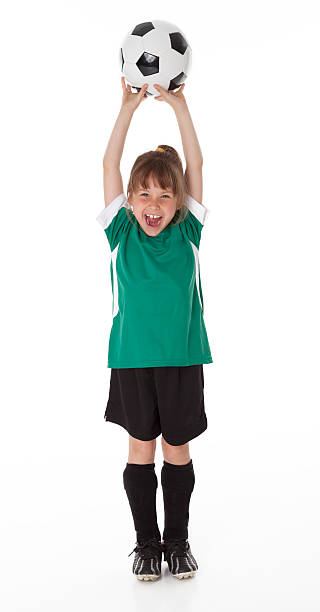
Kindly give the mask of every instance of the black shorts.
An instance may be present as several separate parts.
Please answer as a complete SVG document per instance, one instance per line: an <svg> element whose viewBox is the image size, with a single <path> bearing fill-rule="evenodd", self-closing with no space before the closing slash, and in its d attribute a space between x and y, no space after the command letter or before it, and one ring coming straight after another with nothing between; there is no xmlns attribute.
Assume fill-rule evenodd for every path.
<svg viewBox="0 0 320 612"><path fill-rule="evenodd" d="M105 412L104 419L122 426L132 437L145 441L154 439L162 433L163 437L167 443L175 446L184 444L199 435L207 429L207 420L204 404L204 387L203 364L186 366L167 366L136 368L111 368L109 396Z"/></svg>

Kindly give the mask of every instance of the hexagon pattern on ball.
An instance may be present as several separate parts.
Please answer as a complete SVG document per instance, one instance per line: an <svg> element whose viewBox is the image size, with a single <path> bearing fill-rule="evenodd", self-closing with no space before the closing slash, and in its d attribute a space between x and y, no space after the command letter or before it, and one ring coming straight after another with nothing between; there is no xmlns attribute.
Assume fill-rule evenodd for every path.
<svg viewBox="0 0 320 612"><path fill-rule="evenodd" d="M129 85L138 92L145 83L149 84L146 95L159 95L158 91L152 86L156 82L168 91L176 89L185 81L191 70L192 49L184 33L175 25L166 21L157 20L138 24L126 35L121 46L119 57L121 71Z"/></svg>

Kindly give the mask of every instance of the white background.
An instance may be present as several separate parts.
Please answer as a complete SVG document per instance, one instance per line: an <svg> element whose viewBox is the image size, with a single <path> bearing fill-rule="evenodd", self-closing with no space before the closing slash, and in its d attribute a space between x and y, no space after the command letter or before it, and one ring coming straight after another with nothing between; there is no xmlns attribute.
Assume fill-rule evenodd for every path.
<svg viewBox="0 0 320 612"><path fill-rule="evenodd" d="M57 0L1 3L1 53L1 343L1 605L5 611L103 611L114 606L135 610L176 610L178 605L185 611L319 611L319 605L319 375L319 107L320 11L318 2L269 0L154 4L123 2ZM128 435L124 429L103 419L108 393L107 347L112 318L109 246L96 217L103 207L102 158L122 100L118 53L123 36L138 23L161 18L176 24L185 32L193 51L193 64L184 91L204 156L204 204L211 210L201 236L200 259L205 321L214 362L204 366L208 430L189 444L196 480L190 504L189 540L200 570L194 579L179 582L170 576L164 562L162 579L154 583L139 583L131 572L136 534L122 479L128 455ZM125 190L134 158L161 143L171 144L183 155L179 130L171 107L148 98L138 109L131 122L121 166ZM164 527L160 473L163 460L159 436L156 457L159 527Z"/></svg>

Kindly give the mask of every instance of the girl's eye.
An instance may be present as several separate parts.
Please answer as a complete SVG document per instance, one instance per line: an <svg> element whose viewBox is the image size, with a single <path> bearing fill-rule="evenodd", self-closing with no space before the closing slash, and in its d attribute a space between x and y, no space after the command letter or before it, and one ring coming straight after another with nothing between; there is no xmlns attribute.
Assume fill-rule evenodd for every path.
<svg viewBox="0 0 320 612"><path fill-rule="evenodd" d="M144 193L140 194L143 196L147 195L149 194ZM161 197L166 197L167 198L171 196L165 195Z"/></svg>

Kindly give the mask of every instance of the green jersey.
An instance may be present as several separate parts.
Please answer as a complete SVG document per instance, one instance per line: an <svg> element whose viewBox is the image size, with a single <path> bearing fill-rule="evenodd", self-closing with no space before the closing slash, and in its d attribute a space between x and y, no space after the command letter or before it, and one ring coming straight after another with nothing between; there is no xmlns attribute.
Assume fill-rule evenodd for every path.
<svg viewBox="0 0 320 612"><path fill-rule="evenodd" d="M175 226L170 222L157 236L148 236L128 208L126 195L122 193L100 212L96 219L102 225L108 240L111 252L110 271L113 300L112 309L113 320L109 340L107 368L135 368L161 366L184 366L208 363L213 361L208 341L203 314L204 310L199 263L199 246L202 228L208 209L188 195L186 203L188 210L187 218Z"/></svg>

